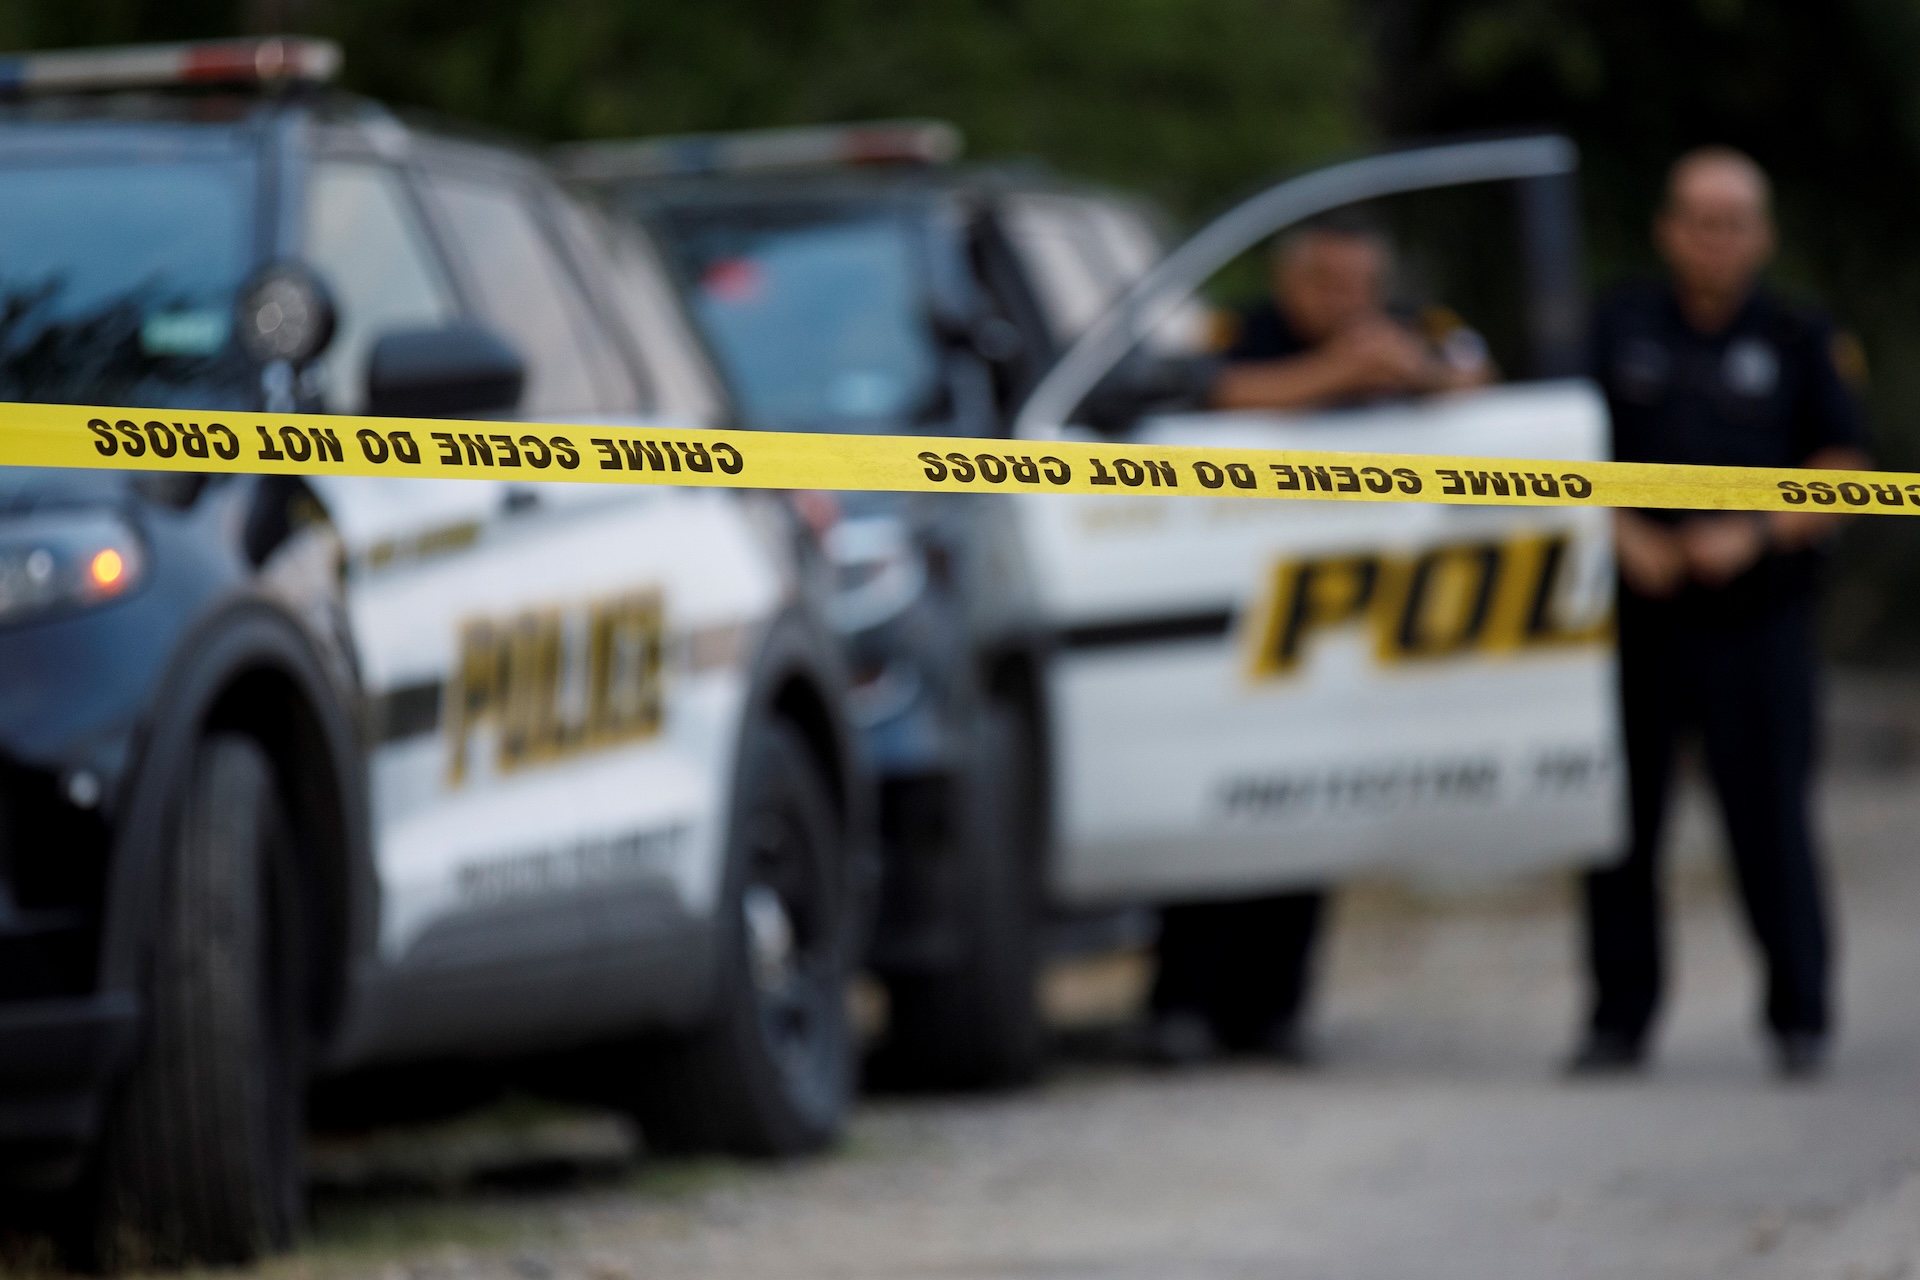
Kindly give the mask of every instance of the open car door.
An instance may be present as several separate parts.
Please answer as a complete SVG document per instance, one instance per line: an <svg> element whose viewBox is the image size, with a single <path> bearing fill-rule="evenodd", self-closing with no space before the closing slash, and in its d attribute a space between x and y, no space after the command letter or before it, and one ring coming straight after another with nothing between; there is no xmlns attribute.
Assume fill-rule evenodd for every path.
<svg viewBox="0 0 1920 1280"><path fill-rule="evenodd" d="M1058 639L1048 678L1055 775L1053 891L1065 903L1162 901L1266 892L1368 869L1465 874L1606 859L1622 846L1625 814L1612 622L1614 572L1607 511L1500 506L1516 485L1547 486L1556 478L1463 469L1460 484L1488 496L1488 506L1313 502L1316 491L1401 484L1401 479L1340 468L1254 478L1263 488L1293 482L1299 501L1208 498L1187 479L1116 466L1111 496L1033 498L1015 505L1043 619ZM1605 405L1578 369L1580 304L1571 144L1546 136L1426 148L1341 164L1274 187L1233 210L1156 265L1070 349L1030 398L1015 429L1022 438L1093 437L1074 417L1091 391L1228 261L1287 226L1355 202L1470 183L1516 183L1533 380L1442 397L1312 414L1207 411L1142 416L1109 441L1581 460L1604 458L1609 444Z"/></svg>

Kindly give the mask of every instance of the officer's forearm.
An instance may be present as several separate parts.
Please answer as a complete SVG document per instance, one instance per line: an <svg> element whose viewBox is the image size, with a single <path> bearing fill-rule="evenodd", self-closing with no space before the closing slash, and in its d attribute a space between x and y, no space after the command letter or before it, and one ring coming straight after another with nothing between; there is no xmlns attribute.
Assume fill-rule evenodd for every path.
<svg viewBox="0 0 1920 1280"><path fill-rule="evenodd" d="M1228 365L1223 369L1213 389L1212 405L1221 409L1289 409L1310 407L1357 391L1341 362L1320 351L1290 358Z"/></svg>
<svg viewBox="0 0 1920 1280"><path fill-rule="evenodd" d="M1436 389L1450 391L1471 389L1491 385L1498 380L1500 370L1488 359L1463 369L1446 363L1439 363Z"/></svg>
<svg viewBox="0 0 1920 1280"><path fill-rule="evenodd" d="M1617 509L1614 513L1615 540L1620 570L1628 585L1641 595L1658 598L1671 595L1684 584L1686 573L1685 557L1678 540L1671 531L1633 510Z"/></svg>

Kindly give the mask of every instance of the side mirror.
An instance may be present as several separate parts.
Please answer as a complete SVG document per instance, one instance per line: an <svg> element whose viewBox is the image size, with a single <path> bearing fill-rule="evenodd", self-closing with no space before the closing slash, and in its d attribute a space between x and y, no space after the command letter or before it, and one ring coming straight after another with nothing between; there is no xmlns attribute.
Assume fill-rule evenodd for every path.
<svg viewBox="0 0 1920 1280"><path fill-rule="evenodd" d="M935 310L930 322L936 336L943 344L971 351L990 364L1003 364L1021 355L1024 344L1021 333L1013 322L997 315L983 314L964 319Z"/></svg>
<svg viewBox="0 0 1920 1280"><path fill-rule="evenodd" d="M371 350L367 375L367 413L376 416L444 417L509 409L518 405L525 381L525 365L518 352L490 330L469 322L456 322L442 327L391 331L377 339Z"/></svg>

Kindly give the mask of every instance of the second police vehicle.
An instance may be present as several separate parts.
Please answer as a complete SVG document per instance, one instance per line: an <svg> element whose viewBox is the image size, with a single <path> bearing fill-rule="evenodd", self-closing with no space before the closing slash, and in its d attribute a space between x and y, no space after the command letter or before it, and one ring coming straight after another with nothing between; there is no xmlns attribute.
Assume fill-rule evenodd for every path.
<svg viewBox="0 0 1920 1280"><path fill-rule="evenodd" d="M577 145L557 157L562 174L658 236L751 426L769 428L966 436L931 463L978 494L820 496L817 517L841 584L831 617L853 654L855 716L881 779L882 891L872 961L890 989L890 1064L913 1079L959 1084L1021 1079L1039 1064L1036 976L1048 920L1118 907L1260 895L1375 869L1461 874L1605 859L1620 848L1623 780L1613 692L1612 565L1606 512L1503 507L1522 491L1549 491L1609 448L1604 402L1578 378L1581 306L1573 148L1554 136L1476 141L1375 156L1307 174L1251 197L1169 252L1157 220L1137 202L1021 168L960 168L951 126L906 122ZM1321 214L1402 198L1445 201L1462 190L1499 198L1492 220L1441 203L1422 224L1471 239L1479 225L1507 228L1485 256L1516 277L1507 385L1441 398L1294 414L1208 411L1202 286L1255 246ZM1451 485L1485 506L1228 501L1218 491L1408 491L1403 476L1341 468L1202 476L1156 470L1126 456L1130 442L1564 459L1565 469L1515 475L1464 466ZM1062 436L1112 444L1109 496L1013 495Z"/></svg>
<svg viewBox="0 0 1920 1280"><path fill-rule="evenodd" d="M0 399L152 407L97 426L102 446L134 460L257 446L316 466L311 478L8 470L0 475L0 1179L12 1204L30 1191L67 1202L81 1249L99 1263L235 1262L287 1242L300 1217L302 1113L309 1083L387 1064L581 1049L603 1099L633 1111L655 1145L786 1153L819 1146L839 1130L852 1077L844 988L864 935L866 795L845 726L840 658L818 610L808 540L784 503L765 495L517 482L570 468L625 423L724 424L726 401L644 234L586 211L522 154L405 126L377 105L327 90L339 51L322 41L272 39L0 58ZM325 476L353 435L284 425L292 410L499 418L497 432L396 431L372 443L400 457L451 448L474 479L440 483ZM514 419L609 424L536 429Z"/></svg>

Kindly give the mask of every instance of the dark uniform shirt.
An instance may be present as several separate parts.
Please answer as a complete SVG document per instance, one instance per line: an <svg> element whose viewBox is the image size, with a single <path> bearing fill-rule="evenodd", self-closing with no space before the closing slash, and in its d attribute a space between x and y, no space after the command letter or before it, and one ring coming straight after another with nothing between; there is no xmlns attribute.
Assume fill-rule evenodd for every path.
<svg viewBox="0 0 1920 1280"><path fill-rule="evenodd" d="M1613 423L1614 457L1624 461L1792 468L1828 446L1868 447L1866 428L1858 402L1835 368L1833 327L1816 314L1788 305L1764 289L1756 290L1724 332L1702 335L1688 324L1670 287L1641 285L1615 291L1598 309L1593 334L1593 370L1605 390ZM1683 605L1718 615L1747 615L1806 599L1817 583L1818 553L1770 554L1726 588L1688 587ZM1649 512L1653 518L1677 524L1687 513Z"/></svg>
<svg viewBox="0 0 1920 1280"><path fill-rule="evenodd" d="M1314 346L1301 338L1275 304L1269 299L1241 313L1235 341L1226 353L1227 360L1237 362L1276 360L1294 357L1311 351Z"/></svg>

